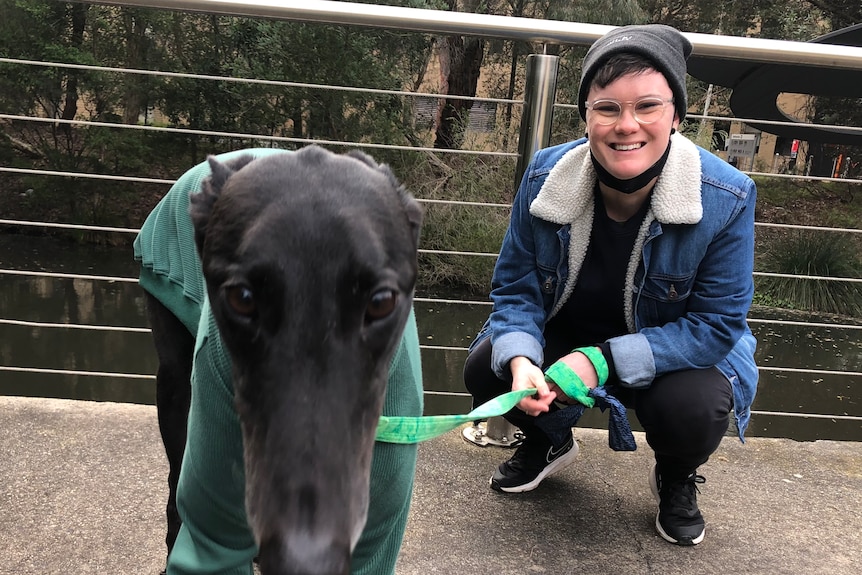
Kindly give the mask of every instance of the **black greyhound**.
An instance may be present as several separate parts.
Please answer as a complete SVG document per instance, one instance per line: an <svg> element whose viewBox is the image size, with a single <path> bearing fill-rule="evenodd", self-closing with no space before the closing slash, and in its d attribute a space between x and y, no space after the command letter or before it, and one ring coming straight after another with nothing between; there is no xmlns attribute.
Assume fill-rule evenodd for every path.
<svg viewBox="0 0 862 575"><path fill-rule="evenodd" d="M410 314L417 271L416 254L422 211L387 169L358 151L339 156L313 146L294 153L236 157L225 163L209 158L210 173L199 192L189 195L189 213L207 297L198 299L201 325L213 319L231 367L232 399L241 432L246 516L258 548L263 574L349 574L351 553L362 531L368 513L370 470L376 425L381 412L391 362ZM232 479L228 470L220 477L179 477L187 435L193 463L223 448L206 415L208 390L196 382L217 368L200 349L205 327L192 336L195 318L182 317L194 295L195 277L178 280L172 272L161 270L170 285L185 283L180 305L144 280L158 266L144 264L142 276L158 358L157 401L159 424L169 462L168 547L173 547L181 525L176 505L178 480L182 507L184 484L192 501L202 482L217 486ZM145 241L161 243L164 230L157 227ZM182 213L168 227L183 228ZM192 432L195 416L200 418L198 434Z"/></svg>

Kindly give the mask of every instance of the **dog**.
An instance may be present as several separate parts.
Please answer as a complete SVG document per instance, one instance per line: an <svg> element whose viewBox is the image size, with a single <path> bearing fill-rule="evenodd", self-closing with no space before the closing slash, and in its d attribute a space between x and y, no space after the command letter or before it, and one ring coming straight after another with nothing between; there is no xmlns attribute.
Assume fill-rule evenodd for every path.
<svg viewBox="0 0 862 575"><path fill-rule="evenodd" d="M388 169L360 151L339 155L313 145L298 151L249 150L212 158L183 175L149 217L135 242L158 361L156 398L159 426L169 464L167 518L168 573L217 572L248 568L257 554L262 574L343 575L350 573L354 551L360 551L370 573L394 562L403 533L415 467L416 446L375 445L375 432L380 413L417 416L422 412L421 372L412 306L422 210ZM372 535L362 535L367 518L377 524Z"/></svg>

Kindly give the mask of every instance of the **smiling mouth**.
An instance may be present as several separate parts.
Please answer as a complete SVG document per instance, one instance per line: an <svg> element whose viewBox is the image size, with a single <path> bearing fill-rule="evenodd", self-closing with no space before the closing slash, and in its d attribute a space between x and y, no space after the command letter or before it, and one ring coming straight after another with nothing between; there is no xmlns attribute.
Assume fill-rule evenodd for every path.
<svg viewBox="0 0 862 575"><path fill-rule="evenodd" d="M635 143L631 144L610 144L611 148L617 151L629 151L639 149L645 145L642 143Z"/></svg>

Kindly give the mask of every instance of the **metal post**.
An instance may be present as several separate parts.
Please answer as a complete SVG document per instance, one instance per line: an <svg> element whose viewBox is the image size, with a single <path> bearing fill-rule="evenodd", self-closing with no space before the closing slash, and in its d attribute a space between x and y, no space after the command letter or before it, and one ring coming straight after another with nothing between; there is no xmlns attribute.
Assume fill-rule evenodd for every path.
<svg viewBox="0 0 862 575"><path fill-rule="evenodd" d="M500 447L516 447L522 442L524 438L521 431L502 417L498 416L490 418L486 421L483 420L474 422L473 426L465 427L462 431L462 438L469 442L484 447L490 445Z"/></svg>
<svg viewBox="0 0 862 575"><path fill-rule="evenodd" d="M558 72L559 56L544 54L531 54L526 59L525 101L521 121L518 148L519 156L516 169L515 188L518 188L526 168L535 152L549 145ZM503 447L513 447L519 445L523 439L523 435L517 427L499 416L490 418L485 422L475 422L473 426L462 429L462 435L465 440L480 446L493 445Z"/></svg>
<svg viewBox="0 0 862 575"><path fill-rule="evenodd" d="M528 164L535 152L549 145L557 80L559 56L544 54L532 54L527 57L526 66L525 99L521 122L518 149L519 156L515 176L515 185L517 189Z"/></svg>

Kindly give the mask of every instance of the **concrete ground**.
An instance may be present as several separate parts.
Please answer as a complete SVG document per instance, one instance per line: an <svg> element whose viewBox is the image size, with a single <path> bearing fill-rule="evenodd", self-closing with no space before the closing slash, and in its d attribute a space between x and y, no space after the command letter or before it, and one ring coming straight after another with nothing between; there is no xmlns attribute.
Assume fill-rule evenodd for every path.
<svg viewBox="0 0 862 575"><path fill-rule="evenodd" d="M544 482L534 493L504 496L487 488L488 476L510 452L499 448L472 446L455 431L421 445L412 513L396 575L458 574L519 575L542 573L557 575L646 574L862 574L862 443L822 441L805 444L788 440L752 438L744 445L729 437L701 472L707 479L698 498L707 521L706 540L695 548L680 548L664 542L654 531L655 508L646 479L652 456L641 434L636 434L639 450L633 453L615 453L607 447L607 433L601 430L576 429L581 449L577 462ZM163 565L163 511L167 465L162 452L154 407L0 396L0 574L156 575Z"/></svg>

